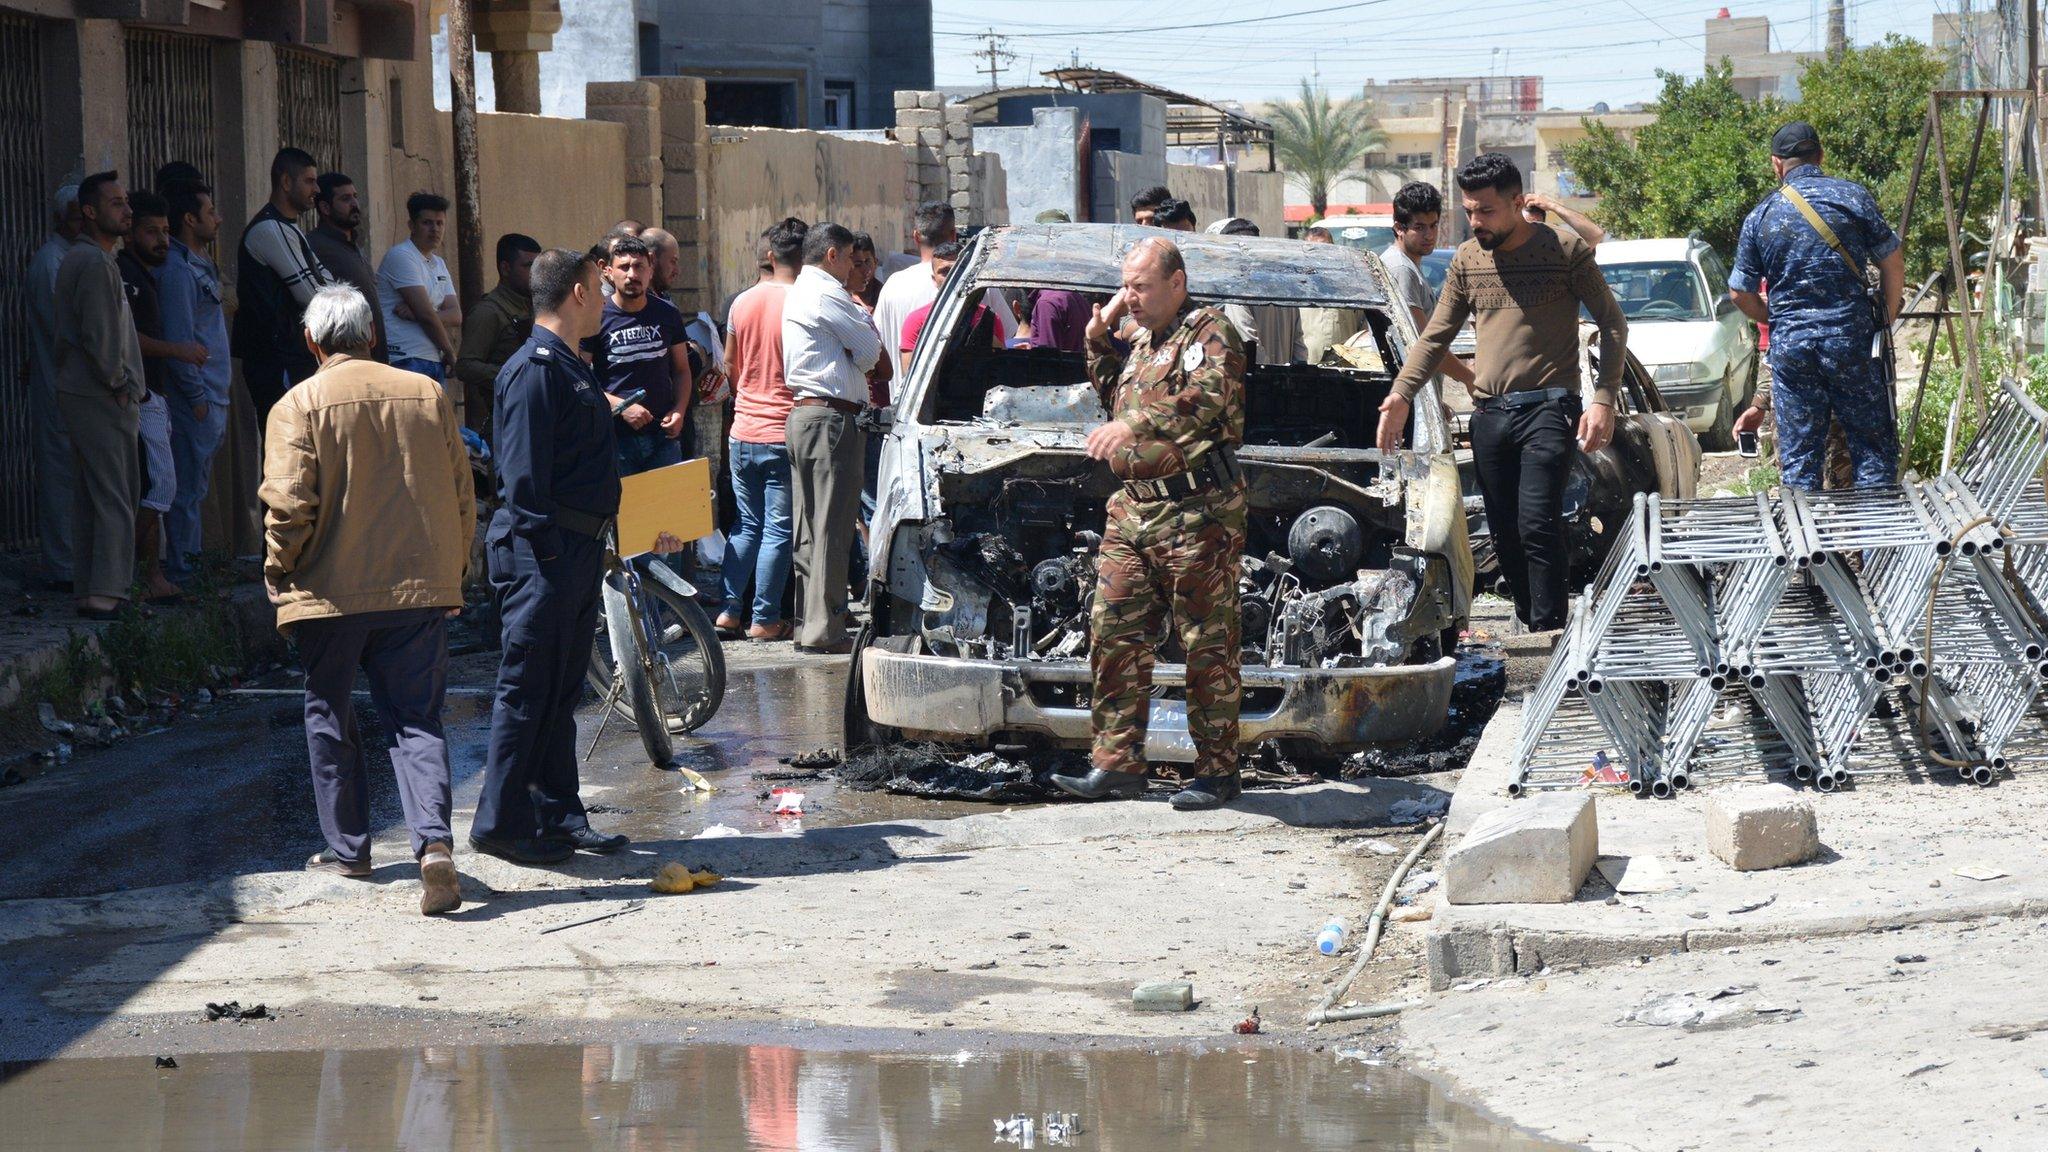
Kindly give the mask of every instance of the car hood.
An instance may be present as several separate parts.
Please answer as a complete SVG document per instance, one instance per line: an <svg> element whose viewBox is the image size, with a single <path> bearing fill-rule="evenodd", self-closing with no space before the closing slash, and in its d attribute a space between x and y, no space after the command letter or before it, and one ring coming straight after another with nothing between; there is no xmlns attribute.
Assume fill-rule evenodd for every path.
<svg viewBox="0 0 2048 1152"><path fill-rule="evenodd" d="M1628 322L1627 347L1645 366L1691 363L1710 359L1716 348L1721 327L1717 321L1672 321L1647 320Z"/></svg>

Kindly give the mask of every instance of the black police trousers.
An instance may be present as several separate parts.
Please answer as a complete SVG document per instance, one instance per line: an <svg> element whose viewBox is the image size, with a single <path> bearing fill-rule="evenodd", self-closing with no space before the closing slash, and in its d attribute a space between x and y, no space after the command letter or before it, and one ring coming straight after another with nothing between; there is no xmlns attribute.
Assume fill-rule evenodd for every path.
<svg viewBox="0 0 2048 1152"><path fill-rule="evenodd" d="M601 546L595 538L559 530L560 554L547 560L536 557L529 541L509 530L500 513L487 538L488 574L500 605L503 656L496 687L485 775L470 834L506 841L563 835L589 826L578 792L575 709L583 691L600 604Z"/></svg>
<svg viewBox="0 0 2048 1152"><path fill-rule="evenodd" d="M1509 584L1519 619L1531 630L1559 629L1565 622L1568 600L1569 563L1562 507L1564 490L1577 449L1576 436L1581 401L1574 395L1522 407L1475 412L1469 421L1474 463L1499 569Z"/></svg>

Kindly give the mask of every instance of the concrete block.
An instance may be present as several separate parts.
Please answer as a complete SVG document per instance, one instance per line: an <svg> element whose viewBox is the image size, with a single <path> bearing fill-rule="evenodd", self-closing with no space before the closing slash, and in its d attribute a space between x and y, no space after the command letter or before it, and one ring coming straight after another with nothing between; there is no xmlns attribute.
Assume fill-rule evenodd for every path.
<svg viewBox="0 0 2048 1152"><path fill-rule="evenodd" d="M1633 962L1637 957L1679 954L1687 950L1687 938L1683 933L1673 932L1644 935L1607 935L1592 933L1529 930L1513 935L1514 970L1522 974L1533 974L1547 967L1556 970L1581 969Z"/></svg>
<svg viewBox="0 0 2048 1152"><path fill-rule="evenodd" d="M1444 991L1461 982L1474 979L1491 979L1514 974L1515 955L1511 934L1503 926L1458 923L1447 930L1432 930L1425 938L1426 963L1431 991Z"/></svg>
<svg viewBox="0 0 2048 1152"><path fill-rule="evenodd" d="M1132 995L1133 1010L1156 1012L1186 1012L1194 1006L1192 983L1184 980L1146 982L1137 986Z"/></svg>
<svg viewBox="0 0 2048 1152"><path fill-rule="evenodd" d="M897 113L897 126L921 128L940 127L944 124L942 114L937 110L909 109Z"/></svg>
<svg viewBox="0 0 2048 1152"><path fill-rule="evenodd" d="M942 147L944 140L944 130L940 127L919 127L918 132L918 142L922 145L936 149Z"/></svg>
<svg viewBox="0 0 2048 1152"><path fill-rule="evenodd" d="M942 109L945 103L943 93L936 91L921 91L917 94L917 106L926 109Z"/></svg>
<svg viewBox="0 0 2048 1152"><path fill-rule="evenodd" d="M1709 790L1704 799L1706 845L1715 856L1737 871L1763 870L1805 862L1816 856L1821 848L1813 806L1791 788L1775 782Z"/></svg>
<svg viewBox="0 0 2048 1152"><path fill-rule="evenodd" d="M918 144L919 138L918 130L914 127L908 126L899 126L891 129L892 138L899 143L913 146Z"/></svg>
<svg viewBox="0 0 2048 1152"><path fill-rule="evenodd" d="M972 126L968 121L950 121L945 125L949 141L956 142L970 142L972 137Z"/></svg>
<svg viewBox="0 0 2048 1152"><path fill-rule="evenodd" d="M660 161L655 158L628 156L625 160L625 177L628 184L663 184L665 180L665 171Z"/></svg>
<svg viewBox="0 0 2048 1152"><path fill-rule="evenodd" d="M1594 798L1584 793L1554 793L1524 799L1478 818L1461 842L1449 852L1443 868L1446 897L1453 904L1562 903L1571 902L1593 866L1599 847Z"/></svg>
<svg viewBox="0 0 2048 1152"><path fill-rule="evenodd" d="M962 191L953 193L950 197L950 202L958 212L972 209L974 205L971 193Z"/></svg>
<svg viewBox="0 0 2048 1152"><path fill-rule="evenodd" d="M949 172L958 175L964 175L970 173L972 166L972 157L955 155L947 157L946 166Z"/></svg>
<svg viewBox="0 0 2048 1152"><path fill-rule="evenodd" d="M958 122L964 124L971 122L971 110L965 104L944 104L941 110L944 121L949 124Z"/></svg>
<svg viewBox="0 0 2048 1152"><path fill-rule="evenodd" d="M893 107L899 110L919 107L919 92L912 90L898 90L893 93Z"/></svg>

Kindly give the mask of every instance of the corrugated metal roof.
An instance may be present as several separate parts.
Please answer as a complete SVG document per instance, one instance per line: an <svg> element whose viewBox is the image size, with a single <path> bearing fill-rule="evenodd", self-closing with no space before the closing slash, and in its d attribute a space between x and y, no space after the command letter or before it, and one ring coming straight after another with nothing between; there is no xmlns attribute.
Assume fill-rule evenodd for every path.
<svg viewBox="0 0 2048 1152"><path fill-rule="evenodd" d="M976 285L1060 288L1107 293L1120 289L1122 257L1140 240L1155 237L1171 240L1180 250L1188 270L1190 294L1198 299L1253 304L1349 306L1385 306L1389 296L1372 265L1356 249L1277 238L1198 234L1121 224L1022 225L993 230L981 243L973 275Z"/></svg>

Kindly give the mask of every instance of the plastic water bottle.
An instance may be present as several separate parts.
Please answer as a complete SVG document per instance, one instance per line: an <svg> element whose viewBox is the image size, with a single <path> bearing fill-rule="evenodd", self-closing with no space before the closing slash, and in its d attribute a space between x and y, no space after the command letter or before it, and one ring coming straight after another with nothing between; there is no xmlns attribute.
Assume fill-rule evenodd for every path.
<svg viewBox="0 0 2048 1152"><path fill-rule="evenodd" d="M1321 955L1330 956L1337 954L1342 948L1346 934L1346 929L1342 920L1334 917L1320 931L1316 939L1316 948Z"/></svg>

